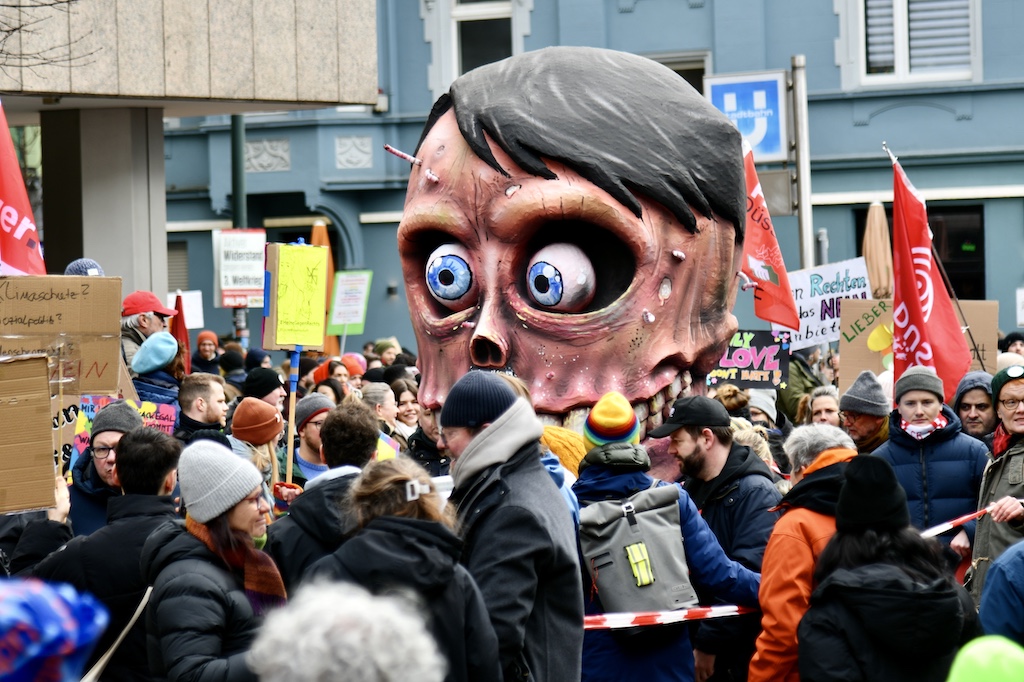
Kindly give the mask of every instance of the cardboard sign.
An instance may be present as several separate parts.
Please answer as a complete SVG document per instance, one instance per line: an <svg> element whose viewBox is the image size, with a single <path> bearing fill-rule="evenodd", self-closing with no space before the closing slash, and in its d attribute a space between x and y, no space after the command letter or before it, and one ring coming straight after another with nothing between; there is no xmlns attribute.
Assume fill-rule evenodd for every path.
<svg viewBox="0 0 1024 682"><path fill-rule="evenodd" d="M372 275L372 270L344 271L335 273L333 297L327 329L328 333L334 335L356 335L363 334Z"/></svg>
<svg viewBox="0 0 1024 682"><path fill-rule="evenodd" d="M267 245L266 256L267 279L265 293L265 311L263 334L263 349L293 350L297 345L306 350L322 350L324 345L326 309L327 248L315 246L271 243Z"/></svg>
<svg viewBox="0 0 1024 682"><path fill-rule="evenodd" d="M801 328L792 332L791 347L795 350L839 340L840 334L840 316L843 299L870 299L872 295L865 261L862 257L788 273L789 280L799 312Z"/></svg>
<svg viewBox="0 0 1024 682"><path fill-rule="evenodd" d="M74 455L75 434L80 406L80 395L65 395L61 396L53 395L51 399L51 405L53 440L53 450L54 458L60 467L61 473L65 474L69 471Z"/></svg>
<svg viewBox="0 0 1024 682"><path fill-rule="evenodd" d="M80 400L75 431L74 445L69 468L73 467L78 458L84 454L90 443L92 426L96 412L105 406L120 399L110 396L95 396L83 395ZM125 401L139 412L144 426L158 429L169 435L173 435L174 425L178 419L179 409L178 405L158 404L151 402L139 402L132 400Z"/></svg>
<svg viewBox="0 0 1024 682"><path fill-rule="evenodd" d="M3 416L4 436L0 441L0 512L9 512L48 508L54 506L54 483L53 434L48 362L45 356L37 355L30 357L10 358L0 361L0 412Z"/></svg>
<svg viewBox="0 0 1024 682"><path fill-rule="evenodd" d="M121 278L106 277L34 276L30 277L0 277L0 357L44 354L61 358L61 371L54 365L52 380L57 381L59 371L63 379L72 382L77 381L75 392L98 394L115 393L118 387L118 359L120 355L120 324Z"/></svg>
<svg viewBox="0 0 1024 682"><path fill-rule="evenodd" d="M762 331L738 331L732 338L727 349L716 368L709 373L707 379L708 385L729 383L741 388L757 388L778 389L781 383L788 379L789 352L788 348L789 332L777 333Z"/></svg>
<svg viewBox="0 0 1024 682"><path fill-rule="evenodd" d="M203 290L189 290L170 293L166 294L166 303L168 308L174 309L179 292L183 301L183 312L186 328L190 330L199 329L203 329L205 325L204 310L202 298Z"/></svg>
<svg viewBox="0 0 1024 682"><path fill-rule="evenodd" d="M870 370L877 375L886 369L887 355L891 355L893 301L889 299L873 300L850 300L843 303L840 322L841 328L840 345L841 369L838 389L841 395L848 389L861 371ZM963 316L958 315L962 325L968 324L977 349L971 345L971 337L967 338L973 357L971 370L984 370L994 375L997 354L998 328L998 301L978 301L960 300L960 306L963 310Z"/></svg>

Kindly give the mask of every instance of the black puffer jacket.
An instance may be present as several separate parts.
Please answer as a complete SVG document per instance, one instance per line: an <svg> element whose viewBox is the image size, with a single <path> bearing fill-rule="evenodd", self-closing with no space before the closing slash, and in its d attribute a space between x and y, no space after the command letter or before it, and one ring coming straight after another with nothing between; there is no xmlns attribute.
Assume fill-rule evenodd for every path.
<svg viewBox="0 0 1024 682"><path fill-rule="evenodd" d="M290 504L288 515L279 519L268 527L268 540L265 551L271 555L278 567L289 596L301 582L303 575L312 564L338 549L347 535L354 531L355 525L350 516L344 509L344 500L352 483L358 475L357 467L346 467L342 476L321 480L340 470L331 470L317 478Z"/></svg>
<svg viewBox="0 0 1024 682"><path fill-rule="evenodd" d="M147 587L140 570L140 555L147 539L157 527L175 518L175 504L170 496L142 495L123 495L109 500L107 525L88 536L79 536L40 562L33 571L34 576L47 581L69 583L79 590L94 594L110 610L110 623L94 649L86 667L90 668L111 646L131 619ZM104 682L129 682L149 678L146 647L146 628L140 618L112 657L103 675Z"/></svg>
<svg viewBox="0 0 1024 682"><path fill-rule="evenodd" d="M945 579L926 584L917 583L895 565L872 564L851 570L839 569L820 584L812 595L809 609L798 627L800 679L804 682L836 681L905 682L944 681L959 647L975 634L976 620L973 605L963 588Z"/></svg>
<svg viewBox="0 0 1024 682"><path fill-rule="evenodd" d="M141 559L143 577L154 587L146 612L147 646L151 669L154 674L170 681L205 682L257 682L257 676L246 666L245 657L262 621L254 612L243 590L242 576L234 572L199 540L187 532L183 522L173 521L158 528L145 543Z"/></svg>
<svg viewBox="0 0 1024 682"><path fill-rule="evenodd" d="M432 477L449 475L451 459L440 453L436 442L427 437L422 428L418 427L408 439L408 456L425 468Z"/></svg>
<svg viewBox="0 0 1024 682"><path fill-rule="evenodd" d="M374 520L332 554L313 565L309 575L357 583L376 594L392 592L397 588L411 589L422 599L429 618L429 628L450 663L446 682L490 682L502 679L498 658L498 643L478 587L466 569L457 563L463 546L456 536L441 524L417 519L393 517L381 517Z"/></svg>

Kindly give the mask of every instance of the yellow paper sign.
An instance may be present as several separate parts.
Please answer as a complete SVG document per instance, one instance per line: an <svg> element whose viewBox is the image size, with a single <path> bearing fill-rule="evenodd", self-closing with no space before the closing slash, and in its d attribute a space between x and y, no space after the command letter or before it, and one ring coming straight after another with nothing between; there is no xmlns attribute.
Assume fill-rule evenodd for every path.
<svg viewBox="0 0 1024 682"><path fill-rule="evenodd" d="M302 245L281 245L277 272L276 341L282 345L321 346L324 342L326 302L327 250L322 247Z"/></svg>

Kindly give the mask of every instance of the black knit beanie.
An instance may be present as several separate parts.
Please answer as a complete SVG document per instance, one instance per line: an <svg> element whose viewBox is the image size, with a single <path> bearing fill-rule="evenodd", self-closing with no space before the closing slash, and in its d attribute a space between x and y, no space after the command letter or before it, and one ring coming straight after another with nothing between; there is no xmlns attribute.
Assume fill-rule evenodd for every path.
<svg viewBox="0 0 1024 682"><path fill-rule="evenodd" d="M906 493L900 485L890 464L881 458L870 455L859 455L851 460L846 468L845 479L840 492L836 509L836 529L845 532L857 532L870 529L899 530L910 524Z"/></svg>
<svg viewBox="0 0 1024 682"><path fill-rule="evenodd" d="M516 395L504 380L489 371L469 371L455 383L444 403L440 419L442 428L453 427L477 428L486 423L493 422L511 407L516 402Z"/></svg>
<svg viewBox="0 0 1024 682"><path fill-rule="evenodd" d="M284 385L280 375L274 370L267 368L257 367L249 372L243 384L243 389L245 397L263 398L280 387Z"/></svg>

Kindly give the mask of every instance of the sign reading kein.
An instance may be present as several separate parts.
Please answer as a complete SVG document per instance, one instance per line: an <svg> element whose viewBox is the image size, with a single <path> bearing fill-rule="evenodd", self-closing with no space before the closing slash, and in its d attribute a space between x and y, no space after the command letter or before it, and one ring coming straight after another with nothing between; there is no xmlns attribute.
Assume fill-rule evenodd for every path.
<svg viewBox="0 0 1024 682"><path fill-rule="evenodd" d="M705 96L719 110L731 119L753 150L757 163L786 161L789 157L787 71L773 71L719 76L705 76L704 81Z"/></svg>

